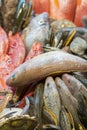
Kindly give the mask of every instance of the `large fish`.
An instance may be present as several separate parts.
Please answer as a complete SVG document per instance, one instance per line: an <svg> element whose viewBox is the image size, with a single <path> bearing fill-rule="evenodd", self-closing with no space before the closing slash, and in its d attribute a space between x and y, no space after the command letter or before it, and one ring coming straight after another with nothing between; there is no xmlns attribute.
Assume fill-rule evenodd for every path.
<svg viewBox="0 0 87 130"><path fill-rule="evenodd" d="M11 86L16 86L16 87L20 86L24 86L28 84L32 83L36 81L38 81L48 76L49 75L55 75L55 74L57 75L61 73L67 72L71 72L78 71L83 72L83 71L87 72L87 61L77 56L72 55L62 51L52 51L50 52L41 54L31 59L31 61L27 61L19 66L19 67L15 69L7 80L7 84Z"/></svg>
<svg viewBox="0 0 87 130"><path fill-rule="evenodd" d="M49 34L49 17L48 13L45 12L41 14L32 19L28 27L25 29L24 30L22 34L22 37L25 43L26 48L27 52L29 52L34 42L37 41L41 42L43 46L46 42L48 43L50 39Z"/></svg>

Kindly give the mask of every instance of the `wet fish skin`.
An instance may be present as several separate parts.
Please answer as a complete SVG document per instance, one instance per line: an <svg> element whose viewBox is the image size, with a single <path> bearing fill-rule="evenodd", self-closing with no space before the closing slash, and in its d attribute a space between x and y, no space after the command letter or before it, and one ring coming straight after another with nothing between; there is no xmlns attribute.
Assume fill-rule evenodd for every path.
<svg viewBox="0 0 87 130"><path fill-rule="evenodd" d="M60 121L61 129L64 130L73 130L71 129L75 130L75 128L73 118L70 112L63 106L62 107L60 115Z"/></svg>
<svg viewBox="0 0 87 130"><path fill-rule="evenodd" d="M37 81L39 81L44 78L48 76L49 75L56 75L66 72L73 72L77 71L81 72L85 71L86 73L87 69L87 61L81 58L65 52L61 51L53 51L49 52L46 53L42 54L41 54L37 56L32 59L28 62L27 60L26 62L22 64L13 71L6 81L7 84L11 86L19 87L21 86L25 87L25 85L27 85Z"/></svg>
<svg viewBox="0 0 87 130"><path fill-rule="evenodd" d="M66 90L68 89L64 83L63 80L62 80L58 77L56 77L55 81L58 88L61 99L64 106L69 109L70 113L71 113L75 123L76 130L80 130L81 127L81 130L84 130L84 128L81 123L78 117L77 110L77 104L76 106L77 102L75 104L75 100L73 100L72 95L68 94Z"/></svg>
<svg viewBox="0 0 87 130"><path fill-rule="evenodd" d="M44 95L44 104L45 108L49 109L56 117L56 120L57 124L55 125L58 125L59 121L59 117L60 113L61 105L59 94L57 90L57 88L55 82L52 77L47 77L45 81L44 92L43 97Z"/></svg>
<svg viewBox="0 0 87 130"><path fill-rule="evenodd" d="M29 52L33 43L36 41L38 41L42 43L42 45L45 45L45 43L50 41L49 30L49 17L48 13L45 12L33 18L30 22L29 26L25 29L24 30L22 33L22 39L24 40L27 52Z"/></svg>
<svg viewBox="0 0 87 130"><path fill-rule="evenodd" d="M77 98L78 97L78 93L82 91L83 93L84 91L84 94L87 98L86 94L87 96L87 90L85 86L83 85L85 84L83 84L73 76L69 74L63 74L62 77L63 80L66 85L74 97Z"/></svg>

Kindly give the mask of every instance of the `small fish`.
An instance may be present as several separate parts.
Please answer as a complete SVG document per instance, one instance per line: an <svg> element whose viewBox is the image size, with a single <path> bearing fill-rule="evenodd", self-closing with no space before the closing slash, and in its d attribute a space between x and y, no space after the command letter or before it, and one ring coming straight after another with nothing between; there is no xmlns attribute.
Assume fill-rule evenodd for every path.
<svg viewBox="0 0 87 130"><path fill-rule="evenodd" d="M42 43L44 45L47 41L47 44L50 40L49 33L49 17L48 13L45 12L41 14L32 19L28 27L25 29L24 30L22 34L22 37L25 43L26 48L27 52L29 52L31 48L31 47L35 41L38 41Z"/></svg>
<svg viewBox="0 0 87 130"><path fill-rule="evenodd" d="M68 109L67 109L63 106L62 105L60 116L60 121L61 129L64 130L75 130L75 126L73 118L71 114Z"/></svg>
<svg viewBox="0 0 87 130"><path fill-rule="evenodd" d="M86 94L87 96L87 90L85 86L83 85L85 84L83 84L73 76L69 74L63 74L62 77L63 80L72 94L76 99L78 95L78 91L79 92L83 91L85 96Z"/></svg>
<svg viewBox="0 0 87 130"><path fill-rule="evenodd" d="M62 101L62 103L65 107L65 108L69 109L70 112L74 120L75 124L76 130L84 130L84 128L81 123L78 116L77 111L77 102L73 96L72 96L67 87L63 81L64 80L62 80L58 77L56 77L55 81L58 88L59 93Z"/></svg>
<svg viewBox="0 0 87 130"><path fill-rule="evenodd" d="M55 125L59 125L59 118L61 106L59 94L57 90L57 88L55 82L52 77L47 77L45 82L44 91L44 96L43 94L44 98L44 104L45 108L46 108L54 114L54 118L53 118L55 121Z"/></svg>

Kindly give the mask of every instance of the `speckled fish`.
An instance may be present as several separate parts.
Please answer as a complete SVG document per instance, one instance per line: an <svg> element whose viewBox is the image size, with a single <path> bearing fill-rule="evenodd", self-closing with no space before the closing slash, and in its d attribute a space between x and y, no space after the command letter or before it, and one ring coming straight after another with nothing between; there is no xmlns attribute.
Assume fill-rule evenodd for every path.
<svg viewBox="0 0 87 130"><path fill-rule="evenodd" d="M75 130L75 127L73 118L71 114L68 109L67 109L63 106L62 105L60 116L60 121L61 129L64 130Z"/></svg>
<svg viewBox="0 0 87 130"><path fill-rule="evenodd" d="M45 12L41 14L32 19L28 27L25 29L24 30L22 34L22 37L24 41L26 46L26 50L29 51L31 48L32 44L36 41L38 41L42 43L43 45L50 40L49 33L49 17L48 13Z"/></svg>
<svg viewBox="0 0 87 130"><path fill-rule="evenodd" d="M61 106L59 94L57 90L57 88L55 82L52 77L47 77L45 82L44 91L44 95L43 93L44 99L44 106L47 110L52 111L50 112L54 114L54 116L55 124L58 125L59 123L59 118Z"/></svg>
<svg viewBox="0 0 87 130"><path fill-rule="evenodd" d="M78 80L73 76L69 74L63 74L62 78L65 83L74 97L77 98L78 97L78 93L82 91L87 98L86 94L87 96L87 90L85 86Z"/></svg>
<svg viewBox="0 0 87 130"><path fill-rule="evenodd" d="M57 75L61 73L68 72L72 72L76 71L85 72L83 71L87 72L87 61L77 56L75 56L71 54L61 51L53 51L45 53L44 53L37 56L31 59L31 61L27 61L19 66L19 67L16 68L8 78L6 81L8 85L13 86L19 87L20 86L24 86L25 88L25 85L38 81L48 76L49 75L55 75L55 74Z"/></svg>
<svg viewBox="0 0 87 130"><path fill-rule="evenodd" d="M64 84L63 80L62 80L58 77L56 77L55 81L58 88L59 93L63 104L70 112L74 120L75 124L76 130L85 130L80 121L77 113L77 103L74 98L68 91L67 89L68 89L66 85Z"/></svg>

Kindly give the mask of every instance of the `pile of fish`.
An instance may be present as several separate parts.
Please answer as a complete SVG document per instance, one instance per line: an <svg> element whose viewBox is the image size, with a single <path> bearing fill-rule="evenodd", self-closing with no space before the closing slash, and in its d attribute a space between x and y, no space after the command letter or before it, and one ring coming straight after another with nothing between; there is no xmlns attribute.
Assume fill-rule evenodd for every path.
<svg viewBox="0 0 87 130"><path fill-rule="evenodd" d="M49 17L49 14L45 12L39 15L35 15L32 9L32 2L30 1L29 5L28 5L22 1L19 3L14 21L14 25L12 28L12 32L8 33L8 37L6 34L6 40L2 42L5 43L9 41L11 45L9 46L8 51L4 55L6 60L6 56L10 57L10 64L12 61L13 65L12 66L6 61L6 65L10 65L6 67L6 70L10 70L8 75L4 73L2 68L0 74L3 74L5 79L1 85L0 92L0 130L20 130L18 129L25 130L87 130L87 28L76 27L74 23L68 20L61 20L57 21ZM1 89L3 88L2 84L7 85L6 89ZM0 61L0 67L5 63L1 64L2 62L2 58ZM8 27L6 31L9 32L11 28ZM2 16L5 20L4 14L1 12ZM7 28L3 24L2 27ZM1 32L5 35L1 28ZM3 9L5 5L4 6L2 2ZM0 54L1 58L2 56L1 52ZM24 14L23 16L20 14ZM1 83L1 78L0 82Z"/></svg>

